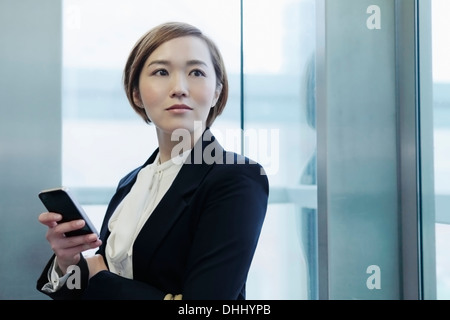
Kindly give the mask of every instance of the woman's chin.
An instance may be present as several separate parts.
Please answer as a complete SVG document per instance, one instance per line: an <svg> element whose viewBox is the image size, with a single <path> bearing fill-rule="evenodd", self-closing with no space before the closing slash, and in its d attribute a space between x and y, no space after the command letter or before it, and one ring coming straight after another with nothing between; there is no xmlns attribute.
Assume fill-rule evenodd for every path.
<svg viewBox="0 0 450 320"><path fill-rule="evenodd" d="M154 123L158 131L162 133L171 135L175 138L172 140L180 140L176 138L186 135L193 135L191 134L197 135L197 134L201 135L206 128L205 126L205 122L199 121L192 121L171 121L171 123Z"/></svg>

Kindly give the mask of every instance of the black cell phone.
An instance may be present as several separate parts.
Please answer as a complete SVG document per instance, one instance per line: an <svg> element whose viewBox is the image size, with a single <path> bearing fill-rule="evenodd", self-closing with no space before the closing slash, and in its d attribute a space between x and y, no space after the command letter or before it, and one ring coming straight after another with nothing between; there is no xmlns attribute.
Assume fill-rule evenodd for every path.
<svg viewBox="0 0 450 320"><path fill-rule="evenodd" d="M99 235L95 227L84 210L75 199L67 187L60 187L58 188L43 190L38 195L40 199L49 212L53 212L61 214L63 218L59 223L80 219L84 219L86 223L84 227L80 229L65 233L67 237L87 234L94 233Z"/></svg>

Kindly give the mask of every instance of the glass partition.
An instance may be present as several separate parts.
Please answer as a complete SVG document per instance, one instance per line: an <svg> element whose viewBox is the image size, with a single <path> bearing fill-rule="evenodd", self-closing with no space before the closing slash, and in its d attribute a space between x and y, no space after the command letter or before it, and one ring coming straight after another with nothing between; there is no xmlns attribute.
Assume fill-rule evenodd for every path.
<svg viewBox="0 0 450 320"><path fill-rule="evenodd" d="M260 247L256 254L254 271L260 265L266 266L262 271L251 274L249 283L260 283L251 287L259 292L259 297L265 299L314 299L318 298L317 285L317 219L315 93L315 0L285 0L281 1L261 0L243 1L243 93L244 137L251 137L252 133L258 136L259 149L246 148L245 152L257 159L265 166L269 178L271 201L262 234ZM264 288L273 288L265 294ZM268 271L271 277L267 277Z"/></svg>

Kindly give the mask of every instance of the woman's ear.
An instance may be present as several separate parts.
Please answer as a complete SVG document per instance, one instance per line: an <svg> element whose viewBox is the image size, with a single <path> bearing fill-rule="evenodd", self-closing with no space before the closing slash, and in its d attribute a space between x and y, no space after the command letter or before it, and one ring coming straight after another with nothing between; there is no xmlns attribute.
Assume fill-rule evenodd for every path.
<svg viewBox="0 0 450 320"><path fill-rule="evenodd" d="M140 94L138 90L134 90L133 93L133 100L134 104L140 108L143 108L143 105L142 100L140 96Z"/></svg>
<svg viewBox="0 0 450 320"><path fill-rule="evenodd" d="M222 84L219 84L216 88L214 96L212 106L210 107L215 107L216 104L220 96L222 89Z"/></svg>

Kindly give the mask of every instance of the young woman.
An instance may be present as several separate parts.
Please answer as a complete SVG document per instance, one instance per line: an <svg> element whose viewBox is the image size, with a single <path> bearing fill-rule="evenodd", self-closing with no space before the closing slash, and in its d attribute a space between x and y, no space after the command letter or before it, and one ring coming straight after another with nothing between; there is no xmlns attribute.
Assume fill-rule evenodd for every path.
<svg viewBox="0 0 450 320"><path fill-rule="evenodd" d="M245 299L246 280L266 213L269 185L263 169L258 163L235 153L225 151L209 130L217 116L221 114L226 104L228 93L227 75L221 55L215 44L196 27L183 23L165 23L154 28L140 38L128 57L124 72L124 87L131 106L146 122L154 124L159 146L145 163L121 179L106 211L99 238L94 234L66 238L65 233L81 228L84 224L83 220L61 223L60 213L46 212L39 215L39 222L48 227L46 237L54 253L37 282L37 289L55 299ZM97 253L91 257L84 257L82 251L98 247Z"/></svg>

